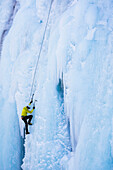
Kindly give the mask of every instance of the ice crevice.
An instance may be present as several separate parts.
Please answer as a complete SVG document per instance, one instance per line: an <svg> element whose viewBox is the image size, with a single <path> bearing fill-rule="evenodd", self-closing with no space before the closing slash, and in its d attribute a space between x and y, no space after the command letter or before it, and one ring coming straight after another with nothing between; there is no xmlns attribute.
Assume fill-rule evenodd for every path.
<svg viewBox="0 0 113 170"><path fill-rule="evenodd" d="M3 4L1 5L5 5L6 11L6 15L5 12L3 14L1 9L1 17L2 19L0 24L1 28L0 33L0 57L1 55L2 47L5 36L7 35L11 27L13 21L16 14L19 9L20 6L18 1L14 0L10 1L10 5L8 2L3 2ZM2 8L2 6L0 7Z"/></svg>

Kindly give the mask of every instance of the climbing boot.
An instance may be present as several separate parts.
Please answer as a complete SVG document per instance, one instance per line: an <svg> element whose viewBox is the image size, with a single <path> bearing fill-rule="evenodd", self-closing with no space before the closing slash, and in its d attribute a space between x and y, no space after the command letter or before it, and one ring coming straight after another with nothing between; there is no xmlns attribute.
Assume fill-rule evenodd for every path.
<svg viewBox="0 0 113 170"><path fill-rule="evenodd" d="M26 134L31 134L28 132L26 132Z"/></svg>
<svg viewBox="0 0 113 170"><path fill-rule="evenodd" d="M30 125L32 125L32 123L27 123Z"/></svg>

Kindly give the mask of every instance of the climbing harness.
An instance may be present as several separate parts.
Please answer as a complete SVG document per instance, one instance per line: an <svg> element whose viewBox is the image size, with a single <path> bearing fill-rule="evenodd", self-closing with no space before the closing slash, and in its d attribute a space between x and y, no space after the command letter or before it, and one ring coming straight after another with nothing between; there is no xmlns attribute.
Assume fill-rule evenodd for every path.
<svg viewBox="0 0 113 170"><path fill-rule="evenodd" d="M33 90L34 83L37 69L39 61L41 54L42 49L44 41L47 28L48 24L49 18L51 11L53 0L51 0L50 6L48 14L47 20L44 31L42 40L39 53L38 55L38 59L37 60L35 69L33 79L31 88L30 97L31 98Z"/></svg>

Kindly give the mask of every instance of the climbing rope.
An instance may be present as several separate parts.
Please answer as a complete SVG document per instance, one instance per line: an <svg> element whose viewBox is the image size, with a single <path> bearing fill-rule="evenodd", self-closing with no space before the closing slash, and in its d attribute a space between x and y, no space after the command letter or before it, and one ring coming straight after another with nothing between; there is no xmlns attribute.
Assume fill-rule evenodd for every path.
<svg viewBox="0 0 113 170"><path fill-rule="evenodd" d="M35 69L33 79L31 88L30 97L31 98L34 84L36 74L39 61L41 54L44 41L47 28L48 24L49 18L51 11L53 0L51 0L50 6L48 14L47 20L44 31L42 40L40 50L38 55L38 59L37 60Z"/></svg>

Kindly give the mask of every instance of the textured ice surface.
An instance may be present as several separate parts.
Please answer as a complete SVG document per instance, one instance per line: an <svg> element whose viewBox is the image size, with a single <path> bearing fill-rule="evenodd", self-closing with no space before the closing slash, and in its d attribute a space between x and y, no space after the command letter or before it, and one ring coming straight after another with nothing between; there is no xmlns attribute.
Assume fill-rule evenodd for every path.
<svg viewBox="0 0 113 170"><path fill-rule="evenodd" d="M48 169L91 170L112 170L113 164L113 102L113 25L113 4L112 0L106 1L96 0L86 0L72 1L68 0L64 1L55 0L53 3L42 51L37 69L34 90L36 87L35 97L38 101L36 104L36 109L34 113L33 126L29 128L31 134L25 138L25 155L22 166L23 169ZM10 30L3 43L0 65L0 112L1 116L0 123L0 129L2 129L0 135L0 169L19 169L21 162L21 136L23 136L23 130L24 124L20 118L21 112L23 107L28 104L30 97L30 92L36 63L39 52L47 17L50 1L41 0L27 1L19 0L20 8L15 17ZM11 1L6 1L10 3Z"/></svg>

